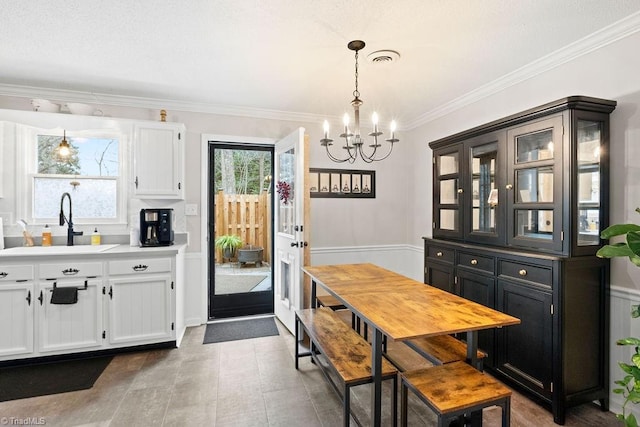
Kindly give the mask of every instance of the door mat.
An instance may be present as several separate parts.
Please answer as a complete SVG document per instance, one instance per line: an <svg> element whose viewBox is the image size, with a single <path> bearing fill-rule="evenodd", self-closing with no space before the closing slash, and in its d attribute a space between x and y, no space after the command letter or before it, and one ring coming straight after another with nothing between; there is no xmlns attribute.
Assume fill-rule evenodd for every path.
<svg viewBox="0 0 640 427"><path fill-rule="evenodd" d="M0 368L0 402L31 397L81 390L91 388L110 362L114 356L108 356L74 360L20 366Z"/></svg>
<svg viewBox="0 0 640 427"><path fill-rule="evenodd" d="M262 318L223 322L219 322L207 324L203 344L216 343L220 342L240 340L262 337L279 335L278 329L272 316L266 318Z"/></svg>
<svg viewBox="0 0 640 427"><path fill-rule="evenodd" d="M255 287L263 281L268 276L264 275L245 275L240 274L236 275L215 275L215 294L219 295L250 292Z"/></svg>

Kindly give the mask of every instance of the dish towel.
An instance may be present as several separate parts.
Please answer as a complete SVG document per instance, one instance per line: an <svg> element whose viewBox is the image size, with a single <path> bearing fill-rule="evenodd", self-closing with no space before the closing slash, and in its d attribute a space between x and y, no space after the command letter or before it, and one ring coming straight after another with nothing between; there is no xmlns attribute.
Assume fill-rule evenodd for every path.
<svg viewBox="0 0 640 427"><path fill-rule="evenodd" d="M77 303L78 299L78 289L75 287L55 287L52 291L51 300L51 304L73 304Z"/></svg>

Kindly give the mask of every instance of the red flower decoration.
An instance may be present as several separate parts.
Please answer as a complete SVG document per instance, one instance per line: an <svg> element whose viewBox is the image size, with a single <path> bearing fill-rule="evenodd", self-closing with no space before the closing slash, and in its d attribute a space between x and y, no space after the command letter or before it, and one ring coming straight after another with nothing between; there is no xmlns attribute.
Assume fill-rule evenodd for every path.
<svg viewBox="0 0 640 427"><path fill-rule="evenodd" d="M280 181L276 184L276 188L279 195L279 199L282 200L283 204L287 204L291 196L291 185L284 181Z"/></svg>

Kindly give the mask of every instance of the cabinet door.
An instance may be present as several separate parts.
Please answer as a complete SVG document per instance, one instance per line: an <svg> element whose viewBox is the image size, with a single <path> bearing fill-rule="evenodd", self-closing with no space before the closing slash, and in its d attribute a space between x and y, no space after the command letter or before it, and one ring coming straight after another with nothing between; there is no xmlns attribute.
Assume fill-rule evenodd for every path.
<svg viewBox="0 0 640 427"><path fill-rule="evenodd" d="M13 283L0 283L0 324L3 326L0 329L0 357L14 355L28 354L33 352L34 344L34 305L36 301L34 293L34 286L32 282L24 283Z"/></svg>
<svg viewBox="0 0 640 427"><path fill-rule="evenodd" d="M509 245L539 250L559 251L563 250L563 226L562 215L564 203L562 174L563 166L563 150L564 131L562 114L541 121L509 129L507 133L508 156L507 169L507 227Z"/></svg>
<svg viewBox="0 0 640 427"><path fill-rule="evenodd" d="M81 280L66 279L53 282L44 282L39 286L38 305L39 318L38 322L39 338L38 343L39 351L43 352L98 347L102 345L102 281L98 279ZM51 296L54 284L61 287L78 287L78 301L74 304L51 304Z"/></svg>
<svg viewBox="0 0 640 427"><path fill-rule="evenodd" d="M501 373L511 378L545 399L551 399L552 363L552 297L551 293L531 287L506 280L498 279L497 309L520 319L522 323L501 329L496 332L497 340L496 369Z"/></svg>
<svg viewBox="0 0 640 427"><path fill-rule="evenodd" d="M465 141L464 145L465 155L463 172L466 178L463 180L465 192L468 196L464 198L465 212L471 212L464 218L465 232L465 239L472 242L494 244L504 244L506 240L504 236L505 225L504 208L506 202L504 180L505 182L506 134L503 130L484 135Z"/></svg>
<svg viewBox="0 0 640 427"><path fill-rule="evenodd" d="M460 296L490 308L495 308L495 280L493 276L487 276L473 272L458 267L457 274L460 292ZM489 368L494 366L495 356L494 344L495 342L495 330L484 330L478 332L478 347L487 353L487 357L484 362L484 366Z"/></svg>
<svg viewBox="0 0 640 427"><path fill-rule="evenodd" d="M463 210L464 192L460 168L462 164L463 154L462 144L457 144L452 147L448 147L444 149L435 150L433 154L434 160L433 186L434 190L433 201L433 237L463 238Z"/></svg>
<svg viewBox="0 0 640 427"><path fill-rule="evenodd" d="M454 294L456 293L454 267L449 265L431 262L427 262L425 265L425 284L427 284Z"/></svg>
<svg viewBox="0 0 640 427"><path fill-rule="evenodd" d="M171 287L172 283L170 275L139 275L135 276L126 276L110 279L108 292L109 320L108 334L110 344L155 342L172 339Z"/></svg>
<svg viewBox="0 0 640 427"><path fill-rule="evenodd" d="M137 198L183 199L183 166L184 144L183 140L184 129L183 125L174 125L163 123L136 125L133 147L133 182L134 186L133 193Z"/></svg>
<svg viewBox="0 0 640 427"><path fill-rule="evenodd" d="M587 255L594 254L603 243L600 238L600 231L608 224L608 211L602 207L608 205L609 190L607 165L608 161L608 115L581 111L576 113L575 122L575 152L576 176L571 178L576 182L571 186L575 189L573 201L573 220L576 225L572 228L578 231L572 251L572 255Z"/></svg>

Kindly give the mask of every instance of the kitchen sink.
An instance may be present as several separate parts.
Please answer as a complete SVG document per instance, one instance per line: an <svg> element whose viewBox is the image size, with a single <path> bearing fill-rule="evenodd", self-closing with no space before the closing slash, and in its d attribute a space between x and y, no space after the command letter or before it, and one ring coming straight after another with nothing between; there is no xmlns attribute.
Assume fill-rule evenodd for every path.
<svg viewBox="0 0 640 427"><path fill-rule="evenodd" d="M63 246L55 246L45 247L41 246L23 247L16 247L0 250L0 257L4 255L54 255L77 254L88 254L104 252L118 246L118 244L108 244L106 245L85 245Z"/></svg>

